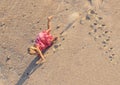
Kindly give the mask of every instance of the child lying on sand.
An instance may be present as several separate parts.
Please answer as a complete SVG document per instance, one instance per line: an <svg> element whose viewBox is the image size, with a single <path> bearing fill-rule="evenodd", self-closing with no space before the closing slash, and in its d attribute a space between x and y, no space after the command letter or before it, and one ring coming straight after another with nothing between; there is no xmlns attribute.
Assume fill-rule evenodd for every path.
<svg viewBox="0 0 120 85"><path fill-rule="evenodd" d="M35 44L29 48L28 49L28 53L32 55L38 55L40 58L41 59L37 61L36 64L39 64L45 62L46 60L42 53L42 51L46 49L52 45L55 40L57 40L57 37L53 37L50 33L51 29L51 25L50 22L52 18L52 16L51 16L49 17L48 18L48 29L47 30L43 30L43 31L39 33L35 41Z"/></svg>

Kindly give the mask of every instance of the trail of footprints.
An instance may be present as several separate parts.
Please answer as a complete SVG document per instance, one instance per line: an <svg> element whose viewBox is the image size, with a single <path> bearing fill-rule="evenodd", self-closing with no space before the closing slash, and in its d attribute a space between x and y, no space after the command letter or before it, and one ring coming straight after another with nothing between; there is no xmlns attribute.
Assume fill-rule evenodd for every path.
<svg viewBox="0 0 120 85"><path fill-rule="evenodd" d="M90 10L88 11L87 12L86 16L82 19L80 23L84 25L86 23L89 24L90 28L89 30L90 30L88 34L90 35L97 44L99 44L100 48L99 49L103 50L105 55L110 62L114 61L116 57L116 55L113 50L115 48L111 47L111 37L112 31L110 30L109 29L106 25L105 23L104 25L103 18L104 17L99 16L95 10ZM82 23L84 22L85 20L85 23Z"/></svg>

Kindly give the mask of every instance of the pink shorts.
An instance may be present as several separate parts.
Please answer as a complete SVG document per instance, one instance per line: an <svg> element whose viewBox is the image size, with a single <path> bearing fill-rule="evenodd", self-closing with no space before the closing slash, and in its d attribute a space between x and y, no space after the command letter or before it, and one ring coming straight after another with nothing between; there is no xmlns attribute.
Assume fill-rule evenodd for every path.
<svg viewBox="0 0 120 85"><path fill-rule="evenodd" d="M46 31L48 30L45 30L41 32L37 35L37 37L35 41L35 45L38 46L41 51L46 49L47 47L51 46L52 42L54 39L54 37L48 32Z"/></svg>

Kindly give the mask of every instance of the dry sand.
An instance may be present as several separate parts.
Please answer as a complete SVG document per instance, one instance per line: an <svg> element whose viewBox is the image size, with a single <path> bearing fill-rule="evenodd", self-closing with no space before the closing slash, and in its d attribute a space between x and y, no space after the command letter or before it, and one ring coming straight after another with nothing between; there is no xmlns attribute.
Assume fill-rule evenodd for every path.
<svg viewBox="0 0 120 85"><path fill-rule="evenodd" d="M0 0L0 85L120 85L120 47L119 49L120 43L120 22L120 0ZM27 53L27 48L32 45L37 33L46 28L47 17L51 15L55 16L52 21L52 32L54 35L58 35L64 30L66 31L60 36L59 40L49 49L45 53L46 58L47 62L41 65L35 65L35 61L37 60L37 56L32 56Z"/></svg>

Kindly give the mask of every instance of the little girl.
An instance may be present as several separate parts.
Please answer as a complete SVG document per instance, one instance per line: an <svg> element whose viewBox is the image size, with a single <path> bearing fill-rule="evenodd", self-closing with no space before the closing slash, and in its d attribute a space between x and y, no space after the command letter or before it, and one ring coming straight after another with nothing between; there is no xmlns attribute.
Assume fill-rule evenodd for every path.
<svg viewBox="0 0 120 85"><path fill-rule="evenodd" d="M46 30L44 30L38 34L36 40L35 39L35 44L29 48L28 49L28 53L32 55L38 55L40 58L41 59L37 61L36 64L38 64L42 62L42 63L46 61L45 57L43 56L42 51L43 51L52 45L55 40L57 40L57 37L53 37L50 33L51 29L50 19L51 21L52 17L51 15L49 18L48 16L48 22L47 26L48 24L48 29Z"/></svg>

